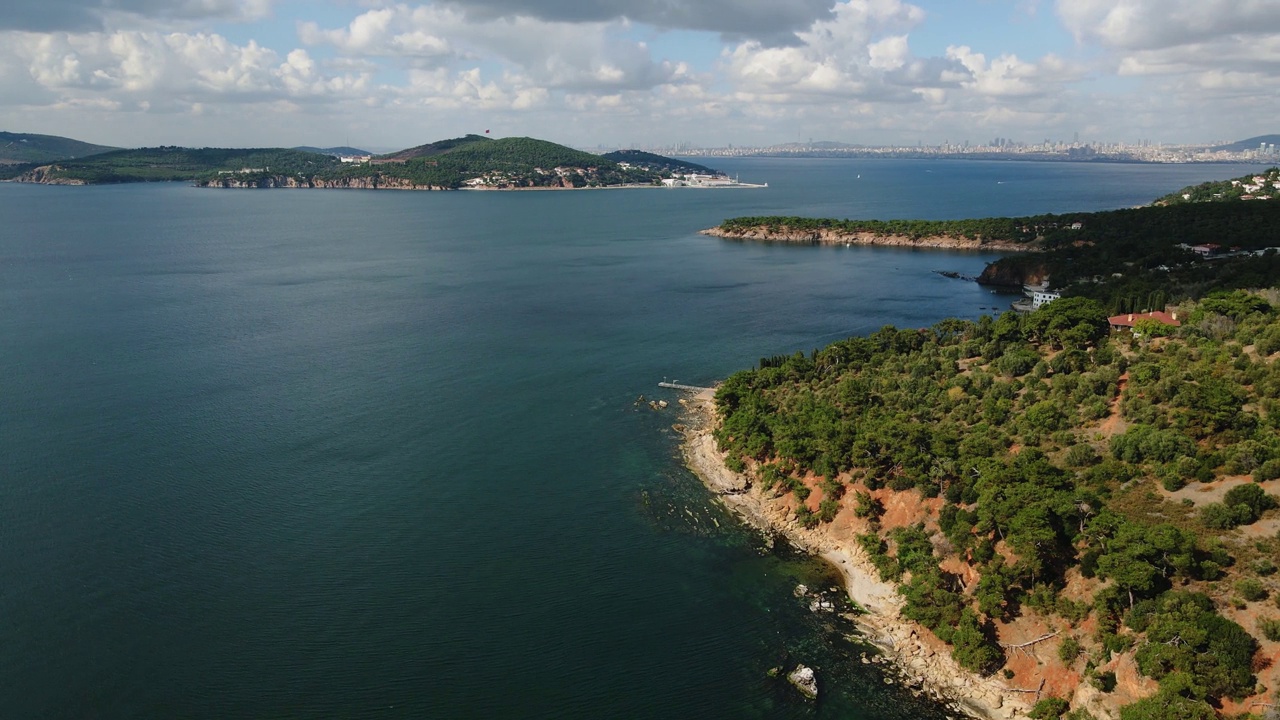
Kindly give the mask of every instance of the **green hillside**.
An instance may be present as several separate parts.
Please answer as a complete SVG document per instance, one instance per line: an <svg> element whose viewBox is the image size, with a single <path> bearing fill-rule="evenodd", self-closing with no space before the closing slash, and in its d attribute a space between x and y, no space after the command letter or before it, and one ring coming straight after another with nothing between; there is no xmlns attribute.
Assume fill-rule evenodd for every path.
<svg viewBox="0 0 1280 720"><path fill-rule="evenodd" d="M853 532L884 580L899 583L903 615L930 629L964 668L989 675L1018 660L1017 648L996 642L996 624L1019 622L1055 630L1039 662L1077 671L1105 695L1116 688L1116 659L1158 684L1156 693L1121 712L1128 719L1216 718L1213 707L1228 698L1272 701L1276 686L1258 687L1280 635L1279 593L1276 478L1280 478L1280 291L1219 293L1177 309L1184 324L1111 333L1103 306L1082 298L1059 299L1028 315L985 316L978 322L949 319L927 329L885 329L803 354L762 359L758 368L733 374L717 389L717 438L732 469L750 471L758 487L779 497L793 495L795 521L810 528L833 521ZM918 509L918 515L902 520L903 507Z"/></svg>
<svg viewBox="0 0 1280 720"><path fill-rule="evenodd" d="M0 169L0 178L21 176L24 181L94 184L145 181L193 181L200 184L245 187L309 186L328 187L403 187L464 188L596 187L658 183L663 173L643 167L622 168L617 162L551 142L525 137L494 139L471 135L436 142L377 157L367 164L343 163L330 155L293 149L236 149L164 147L114 151L76 160L61 160L39 168L29 165ZM661 159L674 166L679 162Z"/></svg>
<svg viewBox="0 0 1280 720"><path fill-rule="evenodd" d="M461 137L442 140L379 156L379 160L396 161L406 161L418 158L437 156L473 143L493 142L493 138L472 134Z"/></svg>
<svg viewBox="0 0 1280 720"><path fill-rule="evenodd" d="M660 173L671 174L675 173L684 174L718 174L715 170L704 165L675 159L652 153L636 150L622 150L603 154L603 158L619 163L625 163Z"/></svg>
<svg viewBox="0 0 1280 720"><path fill-rule="evenodd" d="M283 149L246 149L188 148L166 146L162 147L112 151L77 160L65 160L54 163L48 170L49 179L94 184L158 181L189 181L225 173L257 172L287 175L312 174L341 165L337 159L327 155Z"/></svg>
<svg viewBox="0 0 1280 720"><path fill-rule="evenodd" d="M0 163L8 164L25 163L41 163L70 158L80 158L109 151L115 148L87 143L68 138L48 135L0 132Z"/></svg>
<svg viewBox="0 0 1280 720"><path fill-rule="evenodd" d="M1191 203L1224 202L1243 200L1272 200L1280 196L1280 168L1274 167L1245 176L1229 180L1207 182L1188 187L1155 200L1156 205L1173 205Z"/></svg>

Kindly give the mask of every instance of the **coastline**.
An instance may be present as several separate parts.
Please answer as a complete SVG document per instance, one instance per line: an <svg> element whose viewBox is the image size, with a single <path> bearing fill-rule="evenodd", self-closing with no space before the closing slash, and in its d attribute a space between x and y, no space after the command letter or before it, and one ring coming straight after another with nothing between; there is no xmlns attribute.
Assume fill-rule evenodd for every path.
<svg viewBox="0 0 1280 720"><path fill-rule="evenodd" d="M994 677L983 677L963 669L950 657L948 647L921 626L900 616L903 603L894 584L880 580L875 568L852 537L842 538L830 532L830 525L807 530L798 524L785 500L767 497L755 486L750 486L745 477L728 469L712 435L716 422L712 389L681 400L687 415L682 451L685 464L721 502L749 524L767 534L783 536L796 547L826 560L841 573L848 597L867 612L855 620L868 641L881 650L887 659L949 709L985 720L1005 720L1023 715L1031 708L1033 695L1024 689L1009 688Z"/></svg>
<svg viewBox="0 0 1280 720"><path fill-rule="evenodd" d="M843 245L904 247L908 248L1000 252L1032 252L1038 249L1035 243L1016 243L1007 241L944 235L913 237L902 235L887 235L870 232L846 233L829 229L817 230L771 231L762 226L740 231L731 231L718 227L701 230L700 234L732 240L822 245Z"/></svg>

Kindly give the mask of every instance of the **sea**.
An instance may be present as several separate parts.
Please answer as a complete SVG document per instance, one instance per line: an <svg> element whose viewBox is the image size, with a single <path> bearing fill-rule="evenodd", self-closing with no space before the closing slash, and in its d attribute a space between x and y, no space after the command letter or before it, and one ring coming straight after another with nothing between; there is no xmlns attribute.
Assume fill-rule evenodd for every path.
<svg viewBox="0 0 1280 720"><path fill-rule="evenodd" d="M0 184L0 716L7 718L942 718L949 714L878 663L844 613L813 611L797 584L826 592L840 583L829 567L779 544L771 547L721 508L679 461L678 392L657 388L661 380L707 386L772 354L803 352L887 325L910 327L1004 311L1010 299L937 271L975 275L996 256L978 253L737 243L697 234L731 216L772 214L853 218L957 218L1101 210L1139 205L1189 184L1244 175L1255 166L725 158L708 163L763 189L643 189L566 192L414 192L198 189L182 184L65 187ZM806 701L781 676L801 662L816 669L821 697Z"/></svg>

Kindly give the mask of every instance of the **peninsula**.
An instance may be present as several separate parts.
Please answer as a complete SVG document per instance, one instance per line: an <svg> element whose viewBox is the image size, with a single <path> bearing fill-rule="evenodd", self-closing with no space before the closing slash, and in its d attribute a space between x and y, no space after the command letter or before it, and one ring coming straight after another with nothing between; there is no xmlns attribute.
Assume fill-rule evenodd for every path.
<svg viewBox="0 0 1280 720"><path fill-rule="evenodd" d="M948 221L893 221L820 219L796 217L763 216L731 218L714 228L703 230L701 234L736 240L825 245L867 245L1002 252L1029 252L1039 247L1036 241L1045 227L1029 219L996 218Z"/></svg>
<svg viewBox="0 0 1280 720"><path fill-rule="evenodd" d="M923 330L889 328L805 354L762 359L757 369L736 373L695 404L684 446L686 462L732 508L758 526L828 559L844 574L850 596L869 613L861 620L867 635L907 672L957 709L987 718L1054 717L1170 720L1230 716L1275 703L1280 683L1280 585L1276 574L1280 548L1280 403L1280 290L1220 293L1169 308L1181 327L1157 321L1118 332L1096 301L1062 298L1031 314L939 323Z"/></svg>
<svg viewBox="0 0 1280 720"><path fill-rule="evenodd" d="M872 225L852 221L853 231L885 236L978 235L1031 245L1033 251L992 264L1010 277L1035 269L1063 286L1032 313L943 321L925 329L886 329L805 353L765 358L691 401L684 444L685 463L729 506L753 524L827 559L843 573L850 597L868 612L861 621L869 639L953 709L992 719L1013 717L1128 720L1209 720L1260 716L1280 701L1280 398L1280 301L1276 202L1182 202L1131 210L1042 218ZM800 243L850 231L838 221L748 218L728 222L730 228L765 228L770 237L797 229ZM1216 237L1215 251L1193 242Z"/></svg>

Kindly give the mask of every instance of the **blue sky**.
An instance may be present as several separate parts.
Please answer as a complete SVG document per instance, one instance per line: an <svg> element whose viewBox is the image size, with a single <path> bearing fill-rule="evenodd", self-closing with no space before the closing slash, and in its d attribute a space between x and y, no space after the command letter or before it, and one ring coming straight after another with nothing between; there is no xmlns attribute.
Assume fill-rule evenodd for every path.
<svg viewBox="0 0 1280 720"><path fill-rule="evenodd" d="M488 128L501 135L530 135L582 146L629 144L759 145L811 138L878 145L1010 138L1031 142L1045 140L1204 142L1280 132L1280 2L1267 0L464 0L6 0L0 11L0 129L58 134L114 145L358 145L387 150Z"/></svg>

